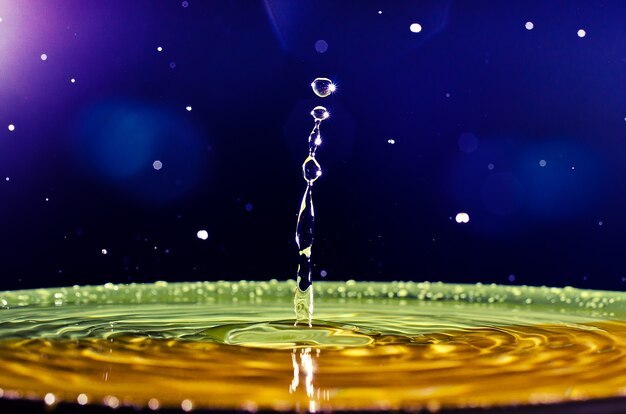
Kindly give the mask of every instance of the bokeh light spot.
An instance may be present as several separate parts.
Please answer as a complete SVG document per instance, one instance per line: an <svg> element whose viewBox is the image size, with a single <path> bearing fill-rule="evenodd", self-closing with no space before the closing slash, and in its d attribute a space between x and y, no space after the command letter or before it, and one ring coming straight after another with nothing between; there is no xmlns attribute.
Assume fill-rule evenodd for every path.
<svg viewBox="0 0 626 414"><path fill-rule="evenodd" d="M468 214L464 212L460 212L456 215L455 219L457 223L462 224L468 223L470 219Z"/></svg>
<svg viewBox="0 0 626 414"><path fill-rule="evenodd" d="M467 153L471 153L475 151L478 147L478 138L472 133L462 133L458 139L458 143L459 149L463 152Z"/></svg>
<svg viewBox="0 0 626 414"><path fill-rule="evenodd" d="M315 42L315 50L319 53L325 53L328 49L328 44L325 40L321 40L321 39Z"/></svg>
<svg viewBox="0 0 626 414"><path fill-rule="evenodd" d="M410 31L414 33L418 33L421 32L422 28L422 26L418 23L414 23L410 25Z"/></svg>
<svg viewBox="0 0 626 414"><path fill-rule="evenodd" d="M202 240L207 240L208 238L208 232L205 230L201 230L197 232L197 237Z"/></svg>
<svg viewBox="0 0 626 414"><path fill-rule="evenodd" d="M9 124L8 126L8 130L12 132L13 131L15 130L15 125L13 124Z"/></svg>

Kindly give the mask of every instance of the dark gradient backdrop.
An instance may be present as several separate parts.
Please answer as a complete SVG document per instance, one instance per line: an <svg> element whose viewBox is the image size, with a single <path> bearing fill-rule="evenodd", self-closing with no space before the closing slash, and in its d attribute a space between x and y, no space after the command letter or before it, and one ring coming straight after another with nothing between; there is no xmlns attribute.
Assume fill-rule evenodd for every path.
<svg viewBox="0 0 626 414"><path fill-rule="evenodd" d="M311 107L327 105L332 117L323 124L324 143L317 154L325 173L315 184L317 236L313 252L317 279L323 269L331 280L430 280L561 285L617 289L626 289L626 3L622 1L313 1L277 0L255 1L1 0L0 13L0 289L112 282L292 278L297 264L294 236L296 213L305 184L300 171L312 125ZM315 98L308 84L318 75L333 78L339 90L329 99ZM469 213L470 223L456 223L458 212ZM419 34L408 30L412 22L422 25ZM198 230L207 230L208 240L197 238Z"/></svg>

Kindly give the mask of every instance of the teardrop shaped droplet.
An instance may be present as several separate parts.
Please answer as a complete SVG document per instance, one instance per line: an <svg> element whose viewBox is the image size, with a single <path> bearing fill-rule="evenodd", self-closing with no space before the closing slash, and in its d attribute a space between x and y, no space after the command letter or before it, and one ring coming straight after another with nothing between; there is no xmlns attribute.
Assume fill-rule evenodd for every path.
<svg viewBox="0 0 626 414"><path fill-rule="evenodd" d="M320 97L327 97L336 90L336 86L334 84L330 79L326 78L317 78L310 84L315 94Z"/></svg>
<svg viewBox="0 0 626 414"><path fill-rule="evenodd" d="M311 112L311 114L317 122L318 121L322 121L328 118L329 117L329 113L325 107L321 106L316 106Z"/></svg>

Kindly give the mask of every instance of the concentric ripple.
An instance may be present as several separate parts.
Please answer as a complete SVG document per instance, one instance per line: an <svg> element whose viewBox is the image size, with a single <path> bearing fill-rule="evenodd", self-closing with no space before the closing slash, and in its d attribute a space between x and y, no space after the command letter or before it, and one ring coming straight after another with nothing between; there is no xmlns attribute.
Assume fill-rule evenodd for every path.
<svg viewBox="0 0 626 414"><path fill-rule="evenodd" d="M0 293L0 396L7 398L41 398L49 404L65 401L123 406L179 407L186 412L194 408L323 410L404 409L532 404L621 396L626 392L622 374L626 371L626 295L622 293L546 288L410 283L319 283L316 287L316 312L313 326L293 326L293 283L272 281L131 285L112 285L9 292Z"/></svg>

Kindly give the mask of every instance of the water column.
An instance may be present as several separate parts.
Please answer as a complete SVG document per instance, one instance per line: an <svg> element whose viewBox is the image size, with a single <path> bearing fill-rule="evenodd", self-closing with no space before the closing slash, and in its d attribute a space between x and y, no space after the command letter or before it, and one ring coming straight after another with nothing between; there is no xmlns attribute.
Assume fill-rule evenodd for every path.
<svg viewBox="0 0 626 414"><path fill-rule="evenodd" d="M295 239L299 250L299 261L297 273L297 284L294 299L294 306L296 317L295 325L305 322L311 327L313 308L312 268L311 253L314 237L314 209L312 195L313 184L322 174L321 166L315 158L317 149L322 143L320 131L320 125L329 115L328 111L323 106L317 106L310 112L314 119L314 126L308 138L308 155L302 165L303 176L307 184L300 206L297 222ZM314 92L318 97L326 97L335 91L335 85L328 78L316 78L311 85Z"/></svg>

